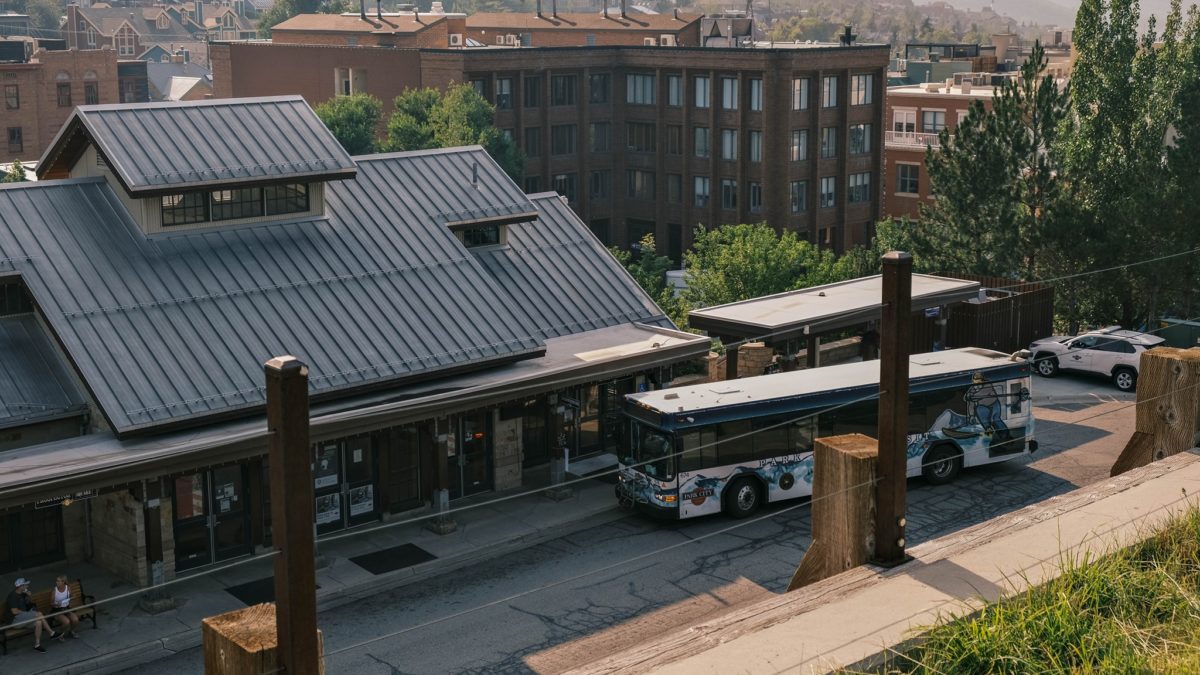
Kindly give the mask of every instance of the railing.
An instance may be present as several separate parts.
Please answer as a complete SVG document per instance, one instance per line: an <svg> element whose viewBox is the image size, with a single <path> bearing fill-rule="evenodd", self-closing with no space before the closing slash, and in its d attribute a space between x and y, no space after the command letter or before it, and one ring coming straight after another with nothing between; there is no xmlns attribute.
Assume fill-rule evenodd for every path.
<svg viewBox="0 0 1200 675"><path fill-rule="evenodd" d="M940 148L939 135L934 133L901 132L897 131L885 131L885 145L903 146L912 148L929 147L936 149Z"/></svg>

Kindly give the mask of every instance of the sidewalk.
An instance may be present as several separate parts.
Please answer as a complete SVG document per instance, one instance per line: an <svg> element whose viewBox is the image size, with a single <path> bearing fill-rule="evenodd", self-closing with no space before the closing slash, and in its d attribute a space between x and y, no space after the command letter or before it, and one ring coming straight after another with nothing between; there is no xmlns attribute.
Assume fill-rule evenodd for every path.
<svg viewBox="0 0 1200 675"><path fill-rule="evenodd" d="M439 535L423 528L424 521L400 524L317 544L318 568L316 573L318 610L324 610L361 599L383 590L416 582L463 566L496 557L622 517L626 513L618 509L611 484L597 478L573 484L574 495L563 501L552 501L539 493L517 496L531 487L521 488L504 501L453 513L459 529L449 535ZM230 590L252 600L272 587L273 559L266 557L217 572L198 571L162 588L177 606L153 615L138 605L145 593L90 564L56 565L20 572L32 581L34 590L49 586L58 572L83 580L84 590L99 600L97 630L85 621L78 640L44 642L48 653L34 652L32 636L11 640L8 656L0 656L0 672L9 675L29 673L110 673L201 645L201 619L245 606ZM477 496L476 503L485 504L507 495L493 493ZM455 509L470 505L471 499L454 502ZM105 604L103 600L128 593L132 595ZM387 523L373 523L360 529L379 528Z"/></svg>

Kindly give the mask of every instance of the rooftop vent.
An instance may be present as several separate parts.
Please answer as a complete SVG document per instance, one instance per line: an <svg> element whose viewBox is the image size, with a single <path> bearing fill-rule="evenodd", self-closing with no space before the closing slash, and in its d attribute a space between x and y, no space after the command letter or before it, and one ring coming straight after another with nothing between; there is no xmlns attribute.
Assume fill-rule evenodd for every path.
<svg viewBox="0 0 1200 675"><path fill-rule="evenodd" d="M852 26L848 24L844 26L844 30L839 39L842 46L851 46L857 38L856 34L852 33Z"/></svg>

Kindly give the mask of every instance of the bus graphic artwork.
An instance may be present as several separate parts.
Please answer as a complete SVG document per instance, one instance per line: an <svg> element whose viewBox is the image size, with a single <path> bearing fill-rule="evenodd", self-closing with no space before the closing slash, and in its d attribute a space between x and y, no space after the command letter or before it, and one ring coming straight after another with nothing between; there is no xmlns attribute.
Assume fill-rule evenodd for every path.
<svg viewBox="0 0 1200 675"><path fill-rule="evenodd" d="M854 432L876 435L879 361L871 361L627 395L624 413L630 421L628 447L623 451L617 493L621 503L670 518L686 518L724 511L735 517L746 517L764 503L811 495L813 480L812 442L815 438ZM908 476L924 476L931 484L951 481L962 468L1003 461L1034 450L1029 365L1000 353L981 349L961 349L914 355L910 364L910 428L907 442Z"/></svg>

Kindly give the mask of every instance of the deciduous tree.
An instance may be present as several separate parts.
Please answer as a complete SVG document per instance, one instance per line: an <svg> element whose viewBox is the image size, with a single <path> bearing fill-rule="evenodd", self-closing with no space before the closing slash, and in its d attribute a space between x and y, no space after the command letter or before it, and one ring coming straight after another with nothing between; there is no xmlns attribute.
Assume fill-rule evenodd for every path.
<svg viewBox="0 0 1200 675"><path fill-rule="evenodd" d="M374 152L376 129L380 117L382 105L378 99L367 94L355 94L348 96L338 96L316 107L314 111L351 156Z"/></svg>

